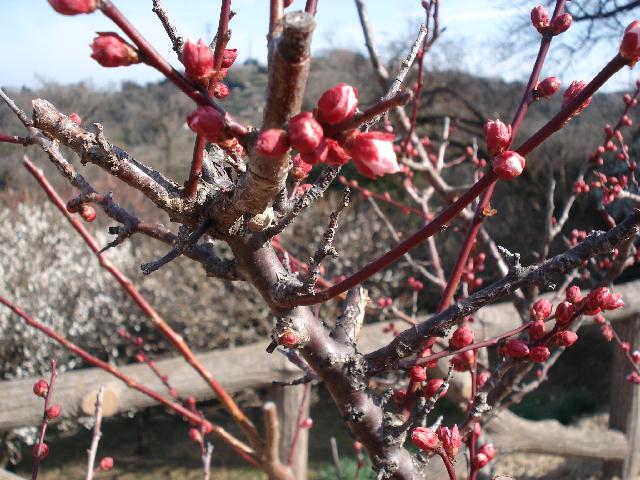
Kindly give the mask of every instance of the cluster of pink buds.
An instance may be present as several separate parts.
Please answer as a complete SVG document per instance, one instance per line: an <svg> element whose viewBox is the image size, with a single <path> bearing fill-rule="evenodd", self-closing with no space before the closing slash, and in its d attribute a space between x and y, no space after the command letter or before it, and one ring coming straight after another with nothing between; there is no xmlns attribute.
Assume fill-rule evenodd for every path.
<svg viewBox="0 0 640 480"><path fill-rule="evenodd" d="M483 468L485 466L492 461L495 456L496 451L492 444L488 443L481 446L476 454L472 460L474 466L479 469Z"/></svg>
<svg viewBox="0 0 640 480"><path fill-rule="evenodd" d="M97 32L97 37L95 37L91 45L92 53L91 57L98 62L101 66L110 68L128 66L141 62L137 49L121 37L116 32Z"/></svg>
<svg viewBox="0 0 640 480"><path fill-rule="evenodd" d="M484 280L477 275L485 270L486 253L481 252L469 259L462 274L461 281L467 284L470 292L481 288Z"/></svg>
<svg viewBox="0 0 640 480"><path fill-rule="evenodd" d="M97 9L98 5L98 0L48 0L50 5L59 13L65 15L74 15L91 13Z"/></svg>
<svg viewBox="0 0 640 480"><path fill-rule="evenodd" d="M383 309L389 308L393 303L393 299L389 297L381 297L376 302L379 307Z"/></svg>
<svg viewBox="0 0 640 480"><path fill-rule="evenodd" d="M414 277L409 277L407 281L408 287L417 292L423 290L424 286L423 282L419 280Z"/></svg>
<svg viewBox="0 0 640 480"><path fill-rule="evenodd" d="M218 98L225 98L230 92L229 87L221 82L227 74L228 70L233 64L237 57L237 49L225 49L223 53L220 69L216 69L214 63L214 54L208 44L201 39L195 43L190 40L186 41L182 54L182 59L185 69L185 73L188 78L197 84L209 89L210 94Z"/></svg>
<svg viewBox="0 0 640 480"><path fill-rule="evenodd" d="M580 94L580 92L589 84L585 81L578 81L576 80L571 83L564 93L563 96L562 108L564 108L576 97ZM577 116L589 106L592 100L592 97L588 97L575 111L572 116Z"/></svg>
<svg viewBox="0 0 640 480"><path fill-rule="evenodd" d="M512 129L510 125L505 124L499 120L490 120L485 123L484 130L487 149L492 156L492 168L497 177L504 180L510 180L518 176L523 172L526 163L524 158L518 153L514 151L508 150L512 140Z"/></svg>
<svg viewBox="0 0 640 480"><path fill-rule="evenodd" d="M328 135L329 129L340 130L336 126L351 119L355 115L358 105L358 90L345 83L341 83L323 93L314 112L302 112L290 119L286 129L269 129L260 133L256 142L256 151L264 157L282 157L291 147L299 153L294 159L294 165L305 163L310 166L323 163L333 166L342 166L352 159L358 171L364 176L372 178L400 171L392 142L394 138L393 134L382 132L365 132L355 129ZM298 180L306 172L298 167L294 179Z"/></svg>
<svg viewBox="0 0 640 480"><path fill-rule="evenodd" d="M541 5L533 8L531 12L531 21L534 27L543 35L557 35L564 32L569 29L572 23L572 17L570 14L566 13L559 15L552 19L550 19L549 14L545 7Z"/></svg>

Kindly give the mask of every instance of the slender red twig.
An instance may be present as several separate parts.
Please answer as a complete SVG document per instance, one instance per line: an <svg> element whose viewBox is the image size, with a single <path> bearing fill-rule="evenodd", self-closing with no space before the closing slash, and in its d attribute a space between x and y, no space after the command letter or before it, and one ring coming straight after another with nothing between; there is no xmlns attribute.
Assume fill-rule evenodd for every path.
<svg viewBox="0 0 640 480"><path fill-rule="evenodd" d="M201 177L204 157L205 153L206 140L202 135L197 135L195 141L191 166L189 177L185 190L185 195L188 200L194 201L196 197L198 184Z"/></svg>
<svg viewBox="0 0 640 480"><path fill-rule="evenodd" d="M222 0L218 26L215 49L214 50L214 70L220 70L222 64L224 51L229 39L229 31L228 27L231 14L231 0Z"/></svg>
<svg viewBox="0 0 640 480"><path fill-rule="evenodd" d="M38 476L43 453L44 438L50 420L48 416L48 409L49 409L55 381L57 377L56 360L52 359L50 364L51 366L51 372L50 379L48 383L48 389L45 397L43 411L43 416L39 430L37 441L34 447L34 462L32 470L32 480L36 480ZM3 301L2 297L0 297L0 301Z"/></svg>
<svg viewBox="0 0 640 480"><path fill-rule="evenodd" d="M202 364L197 358L180 335L174 331L132 283L108 258L105 253L100 253L101 249L97 241L77 217L68 212L63 201L52 186L46 179L41 171L25 157L24 165L41 186L51 201L67 219L89 247L97 256L101 266L110 273L152 322L155 326L207 383L220 401L243 430L255 448L259 448L260 442L259 435L255 427L228 393Z"/></svg>

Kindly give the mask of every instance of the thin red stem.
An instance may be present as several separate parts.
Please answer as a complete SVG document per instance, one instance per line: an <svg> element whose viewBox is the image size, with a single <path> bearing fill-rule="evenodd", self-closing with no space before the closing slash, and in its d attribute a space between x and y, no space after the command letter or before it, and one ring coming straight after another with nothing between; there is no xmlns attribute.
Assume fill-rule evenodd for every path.
<svg viewBox="0 0 640 480"><path fill-rule="evenodd" d="M21 137L12 135L8 135L0 133L0 143L9 143L16 144L27 145L31 143L28 138Z"/></svg>
<svg viewBox="0 0 640 480"><path fill-rule="evenodd" d="M437 452L437 453L441 458L442 459L448 474L450 480L456 480L457 478L455 468L450 460L447 455L441 447Z"/></svg>
<svg viewBox="0 0 640 480"><path fill-rule="evenodd" d="M42 446L43 448L45 434L48 426L49 420L47 414L47 410L49 409L51 398L52 397L54 384L57 377L56 360L52 358L51 363L51 372L47 393L45 397L43 411L43 416L39 431L34 454L35 455L33 468L32 469L32 480L36 480L39 473L39 471L41 460ZM0 296L0 302L2 299Z"/></svg>
<svg viewBox="0 0 640 480"><path fill-rule="evenodd" d="M630 363L633 369L640 375L640 365L635 362L630 352L625 350L622 346L623 342L622 340L611 324L612 323L608 322L614 337L618 345L623 352L623 353Z"/></svg>
<svg viewBox="0 0 640 480"><path fill-rule="evenodd" d="M185 190L185 195L188 200L194 201L196 197L198 184L201 177L206 143L206 138L200 135L197 135L195 141L191 166L189 177Z"/></svg>
<svg viewBox="0 0 640 480"><path fill-rule="evenodd" d="M229 31L228 27L231 14L231 0L222 0L217 33L216 44L214 52L214 70L220 70L222 64L224 52L229 39Z"/></svg>

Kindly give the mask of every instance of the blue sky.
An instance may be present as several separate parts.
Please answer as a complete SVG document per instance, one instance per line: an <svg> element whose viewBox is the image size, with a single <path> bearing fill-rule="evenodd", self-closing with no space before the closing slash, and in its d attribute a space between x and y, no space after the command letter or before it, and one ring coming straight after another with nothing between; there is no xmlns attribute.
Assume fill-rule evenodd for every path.
<svg viewBox="0 0 640 480"><path fill-rule="evenodd" d="M4 67L0 75L0 86L38 86L42 80L67 83L86 79L101 87L117 86L121 80L152 81L161 78L154 70L142 65L116 69L104 69L89 58L89 45L96 31L116 30L107 18L100 14L66 17L56 14L45 0L0 0L0 41L4 46L2 56ZM466 69L486 75L499 76L508 80L523 78L529 71L532 58L525 56L512 61L499 62L491 50L505 35L507 26L528 17L529 9L538 2L532 1L528 7L504 7L510 3L498 0L441 0L441 22L446 29L442 39L461 45L464 52L460 61ZM319 0L318 24L313 42L314 51L334 46L363 49L363 40L354 5L350 0ZM232 8L239 13L232 21L233 36L230 46L238 48L240 61L250 57L265 60L269 0L233 0ZM419 0L369 0L368 9L378 43L382 48L387 41L407 36L413 23L414 29L422 15ZM219 0L164 0L165 7L182 34L191 38L210 38L216 28ZM164 30L151 10L151 0L114 0L118 6L163 55L175 64L175 59ZM602 48L562 72L553 71L551 66L547 73L559 74L564 84L575 78L591 78L610 54ZM620 73L612 86L620 88L632 81L634 72L627 71ZM295 0L292 8L302 8L305 0Z"/></svg>

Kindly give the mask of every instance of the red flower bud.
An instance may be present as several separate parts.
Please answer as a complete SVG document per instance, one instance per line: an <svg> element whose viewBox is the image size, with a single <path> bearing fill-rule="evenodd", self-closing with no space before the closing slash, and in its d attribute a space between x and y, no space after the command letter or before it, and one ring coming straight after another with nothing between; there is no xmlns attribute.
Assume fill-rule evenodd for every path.
<svg viewBox="0 0 640 480"><path fill-rule="evenodd" d="M587 295L586 300L586 306L587 310L595 310L601 308L605 303L607 299L610 295L610 290L606 287L600 287L593 290Z"/></svg>
<svg viewBox="0 0 640 480"><path fill-rule="evenodd" d="M202 436L200 431L196 428L190 428L188 432L188 435L191 440L198 443L202 441Z"/></svg>
<svg viewBox="0 0 640 480"><path fill-rule="evenodd" d="M482 445L477 452L486 455L490 462L495 457L496 451L493 445L493 444L490 443Z"/></svg>
<svg viewBox="0 0 640 480"><path fill-rule="evenodd" d="M41 445L37 444L34 445L32 449L32 453L34 457L38 457L38 449L40 452L39 456L40 460L41 460L47 457L49 453L49 448L47 444L43 442Z"/></svg>
<svg viewBox="0 0 640 480"><path fill-rule="evenodd" d="M573 345L578 339L578 335L572 331L567 330L558 332L557 337L557 342L559 346L565 347L569 347Z"/></svg>
<svg viewBox="0 0 640 480"><path fill-rule="evenodd" d="M318 102L317 111L318 119L322 122L333 125L352 117L356 110L358 103L358 90L355 88L345 83L341 83L324 92Z"/></svg>
<svg viewBox="0 0 640 480"><path fill-rule="evenodd" d="M490 120L485 123L484 128L485 140L487 149L492 156L498 155L506 150L510 146L512 135L512 129L510 125L505 124L499 120Z"/></svg>
<svg viewBox="0 0 640 480"><path fill-rule="evenodd" d="M341 166L345 164L350 160L350 156L342 147L336 140L326 138L321 141L327 146L327 154L324 160L325 163L332 166Z"/></svg>
<svg viewBox="0 0 640 480"><path fill-rule="evenodd" d="M640 385L640 374L634 371L625 377L627 382Z"/></svg>
<svg viewBox="0 0 640 480"><path fill-rule="evenodd" d="M449 340L449 344L450 348L457 350L465 347L473 343L475 338L474 331L464 325L455 330L452 336Z"/></svg>
<svg viewBox="0 0 640 480"><path fill-rule="evenodd" d="M225 49L223 53L223 57L222 61L221 68L226 69L230 68L233 64L238 56L237 49Z"/></svg>
<svg viewBox="0 0 640 480"><path fill-rule="evenodd" d="M221 82L216 82L212 90L213 94L216 98L221 99L225 98L230 94L230 90L228 86L225 84Z"/></svg>
<svg viewBox="0 0 640 480"><path fill-rule="evenodd" d="M478 388L482 388L486 383L490 377L490 373L489 372L485 370L480 373L477 378L477 386Z"/></svg>
<svg viewBox="0 0 640 480"><path fill-rule="evenodd" d="M94 208L87 204L82 204L79 212L83 219L87 222L93 222L96 218L96 212Z"/></svg>
<svg viewBox="0 0 640 480"><path fill-rule="evenodd" d="M396 389L393 394L393 398L396 405L401 406L405 403L407 395L407 390L404 388L399 388L401 389Z"/></svg>
<svg viewBox="0 0 640 480"><path fill-rule="evenodd" d="M221 113L213 107L207 106L200 106L188 115L187 119L187 123L190 129L203 137L212 142L220 141L224 127L224 119Z"/></svg>
<svg viewBox="0 0 640 480"><path fill-rule="evenodd" d="M552 304L546 299L538 299L532 306L530 312L532 320L542 321L546 320L550 316L552 309Z"/></svg>
<svg viewBox="0 0 640 480"><path fill-rule="evenodd" d="M424 287L424 283L419 280L418 280L414 277L409 277L407 281L408 286L412 289L416 291L421 291Z"/></svg>
<svg viewBox="0 0 640 480"><path fill-rule="evenodd" d="M433 397L444 383L444 380L440 378L434 378L428 381L427 381L425 385L422 390L422 394L426 397L429 398ZM442 391L439 397L440 398L444 397L447 393L448 387Z"/></svg>
<svg viewBox="0 0 640 480"><path fill-rule="evenodd" d="M473 463L476 468L480 469L487 465L490 461L486 454L482 453L478 453L474 456L473 461Z"/></svg>
<svg viewBox="0 0 640 480"><path fill-rule="evenodd" d="M113 469L114 461L112 457L103 457L100 461L100 469L103 471L109 471L112 467Z"/></svg>
<svg viewBox="0 0 640 480"><path fill-rule="evenodd" d="M53 9L59 13L65 15L75 15L85 13L91 13L97 9L97 0L48 0Z"/></svg>
<svg viewBox="0 0 640 480"><path fill-rule="evenodd" d="M91 58L95 59L102 67L119 67L132 65L140 62L137 50L116 33L112 32L97 32L98 36L94 38L92 45L91 43L92 53Z"/></svg>
<svg viewBox="0 0 640 480"><path fill-rule="evenodd" d="M417 365L415 365L409 369L409 375L412 381L415 382L422 382L426 380L427 376L425 367Z"/></svg>
<svg viewBox="0 0 640 480"><path fill-rule="evenodd" d="M260 133L256 142L255 147L257 153L265 157L276 158L285 155L289 148L289 144L286 131L279 129L267 129Z"/></svg>
<svg viewBox="0 0 640 480"><path fill-rule="evenodd" d="M307 163L302 160L300 154L298 154L293 158L292 163L291 174L294 179L299 182L305 179L309 174L313 166Z"/></svg>
<svg viewBox="0 0 640 480"><path fill-rule="evenodd" d="M567 104L574 98L589 84L585 81L573 81L563 94L562 108L566 107ZM578 107L574 113L574 116L580 114L583 110L587 108L591 102L592 98L593 97L589 97Z"/></svg>
<svg viewBox="0 0 640 480"><path fill-rule="evenodd" d="M621 294L611 294L606 297L600 307L604 310L613 310L624 307L624 302L621 298Z"/></svg>
<svg viewBox="0 0 640 480"><path fill-rule="evenodd" d="M450 430L448 427L444 426L439 427L437 434L449 459L454 460L462 443L457 425L455 425Z"/></svg>
<svg viewBox="0 0 640 480"><path fill-rule="evenodd" d="M51 420L59 417L61 413L61 406L59 405L52 405L45 412L47 419Z"/></svg>
<svg viewBox="0 0 640 480"><path fill-rule="evenodd" d="M529 356L529 348L526 342L518 339L514 339L507 342L504 348L504 353L508 356L514 358L523 358Z"/></svg>
<svg viewBox="0 0 640 480"><path fill-rule="evenodd" d="M506 151L492 159L492 168L497 177L503 180L510 180L520 175L523 171L525 167L525 159L521 155L514 151Z"/></svg>
<svg viewBox="0 0 640 480"><path fill-rule="evenodd" d="M637 61L640 56L640 20L635 20L629 24L625 30L619 51L620 55L624 58L634 63Z"/></svg>
<svg viewBox="0 0 640 480"><path fill-rule="evenodd" d="M528 330L529 336L531 340L540 340L545 334L545 325L544 321L540 320L536 320L529 325Z"/></svg>
<svg viewBox="0 0 640 480"><path fill-rule="evenodd" d="M185 67L185 73L187 77L194 81L204 83L209 83L207 78L212 71L214 62L213 53L207 44L200 38L196 44L189 40L184 44L182 61Z"/></svg>
<svg viewBox="0 0 640 480"><path fill-rule="evenodd" d="M580 288L576 285L573 285L567 289L565 293L566 299L569 302L574 304L579 303L582 299L581 292Z"/></svg>
<svg viewBox="0 0 640 480"><path fill-rule="evenodd" d="M411 435L411 439L414 444L420 449L425 451L432 450L439 448L441 443L438 435L431 430L425 427L417 427L413 429Z"/></svg>
<svg viewBox="0 0 640 480"><path fill-rule="evenodd" d="M286 329L279 338L279 343L286 348L291 348L296 347L299 341L298 336L294 331L290 329Z"/></svg>
<svg viewBox="0 0 640 480"><path fill-rule="evenodd" d="M534 27L542 34L549 25L550 20L549 15L547 10L544 6L540 5L535 7L531 11L531 21Z"/></svg>
<svg viewBox="0 0 640 480"><path fill-rule="evenodd" d="M308 153L313 151L319 146L324 134L322 127L315 119L312 113L308 112L301 112L289 120L288 128L289 140L292 147L302 153Z"/></svg>
<svg viewBox="0 0 640 480"><path fill-rule="evenodd" d="M572 17L570 13L565 13L558 16L552 20L550 25L550 29L554 35L557 35L564 32L569 29L572 23Z"/></svg>
<svg viewBox="0 0 640 480"><path fill-rule="evenodd" d="M301 428L308 429L312 428L313 424L313 419L308 417L304 419L304 420L301 424Z"/></svg>
<svg viewBox="0 0 640 480"><path fill-rule="evenodd" d="M469 370L475 359L475 356L473 351L470 350L465 352L458 354L452 357L450 361L455 371L463 372Z"/></svg>
<svg viewBox="0 0 640 480"><path fill-rule="evenodd" d="M602 336L604 337L606 341L611 341L613 337L613 330L611 326L607 324L603 324L600 328Z"/></svg>
<svg viewBox="0 0 640 480"><path fill-rule="evenodd" d="M559 89L561 85L560 80L556 77L548 77L543 80L536 85L535 91L537 95L543 98L548 98L554 95Z"/></svg>
<svg viewBox="0 0 640 480"><path fill-rule="evenodd" d="M631 354L632 359L635 364L640 364L640 351L638 350L634 350Z"/></svg>
<svg viewBox="0 0 640 480"><path fill-rule="evenodd" d="M80 126L82 122L82 120L78 113L74 112L69 115L69 119L75 123Z"/></svg>
<svg viewBox="0 0 640 480"><path fill-rule="evenodd" d="M47 394L49 389L49 385L48 384L44 379L41 379L34 383L33 388L34 395L44 398Z"/></svg>
<svg viewBox="0 0 640 480"><path fill-rule="evenodd" d="M547 347L543 345L539 345L531 348L530 353L530 357L532 361L540 363L544 362L548 359L550 355L550 351Z"/></svg>
<svg viewBox="0 0 640 480"><path fill-rule="evenodd" d="M555 315L556 321L560 324L565 324L570 322L575 312L574 305L566 301L563 301L557 305Z"/></svg>
<svg viewBox="0 0 640 480"><path fill-rule="evenodd" d="M397 173L400 169L398 165L392 142L393 135L380 132L369 132L359 134L351 143L350 148L353 160L359 173L368 178L373 178L387 174Z"/></svg>

